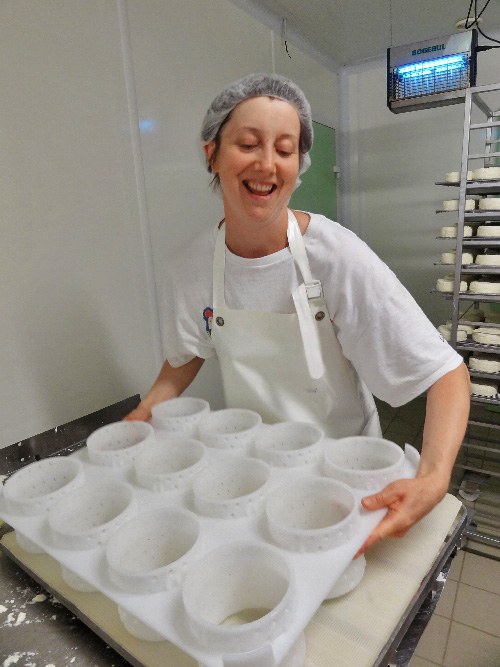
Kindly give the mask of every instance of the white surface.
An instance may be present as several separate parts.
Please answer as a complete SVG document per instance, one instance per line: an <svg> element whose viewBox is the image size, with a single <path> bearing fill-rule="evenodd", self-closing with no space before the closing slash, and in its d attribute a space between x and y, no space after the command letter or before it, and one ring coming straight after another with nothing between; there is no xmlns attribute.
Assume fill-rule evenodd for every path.
<svg viewBox="0 0 500 667"><path fill-rule="evenodd" d="M198 643L180 620L183 615L179 588L168 593L142 596L125 593L113 584L103 564L103 546L84 551L58 549L53 543L44 517L24 517L7 512L3 496L0 500L0 514L12 526L27 536L74 573L103 592L127 611L156 632L161 634L209 667L222 667L221 655ZM271 643L276 663L285 655L365 539L383 515L384 511L370 513L360 509L359 531L354 538L332 551L310 553L280 552L294 572L296 583L296 599L300 601L285 633ZM268 544L267 533L262 521L262 514L255 514L249 517L233 520L202 518L202 539L204 554L219 545L249 539L257 543ZM167 506L192 508L188 493L170 494L156 493L133 486L139 514L155 507ZM87 478L96 482L101 479L135 483L132 470L104 468L91 463L85 448L72 455L83 462ZM270 489L275 488L283 482L320 472L318 464L289 469L273 468ZM406 475L413 476L418 462L418 453L408 446ZM208 450L209 460L219 460L226 455L219 450ZM353 491L358 501L364 494L360 491Z"/></svg>

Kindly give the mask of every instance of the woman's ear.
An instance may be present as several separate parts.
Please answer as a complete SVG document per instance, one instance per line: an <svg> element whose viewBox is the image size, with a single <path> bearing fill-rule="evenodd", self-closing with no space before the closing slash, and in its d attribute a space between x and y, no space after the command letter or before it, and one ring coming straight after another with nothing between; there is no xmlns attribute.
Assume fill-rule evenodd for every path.
<svg viewBox="0 0 500 667"><path fill-rule="evenodd" d="M208 162L213 172L216 173L217 171L215 164L215 158L213 159L214 154L216 146L215 140L213 140L203 146Z"/></svg>

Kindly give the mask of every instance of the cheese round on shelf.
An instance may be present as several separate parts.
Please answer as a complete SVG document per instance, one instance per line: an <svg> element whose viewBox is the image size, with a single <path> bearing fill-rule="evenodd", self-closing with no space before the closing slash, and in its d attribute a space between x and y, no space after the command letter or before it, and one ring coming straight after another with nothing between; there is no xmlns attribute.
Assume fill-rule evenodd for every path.
<svg viewBox="0 0 500 667"><path fill-rule="evenodd" d="M486 167L484 168L480 168L473 171L472 176L473 180L483 180L496 179L500 179L500 167Z"/></svg>
<svg viewBox="0 0 500 667"><path fill-rule="evenodd" d="M492 345L500 345L500 328L492 327L478 327L476 331L472 333L472 337L473 341L481 344Z"/></svg>
<svg viewBox="0 0 500 667"><path fill-rule="evenodd" d="M458 230L458 225L456 224L452 226L445 226L441 227L440 233L440 237L445 238L456 238ZM473 235L473 231L472 227L468 225L464 225L464 229L463 234L464 238L466 237L470 237Z"/></svg>
<svg viewBox="0 0 500 667"><path fill-rule="evenodd" d="M455 264L456 260L456 249L448 252L442 253L441 260L441 264ZM474 258L472 254L468 252L464 252L462 255L462 265L467 264L471 264L474 262Z"/></svg>
<svg viewBox="0 0 500 667"><path fill-rule="evenodd" d="M459 321L458 326L458 330L466 332L468 334L472 334L474 330L477 328L472 325L467 325L461 324ZM451 329L452 323L451 319L446 322L446 326L450 327Z"/></svg>
<svg viewBox="0 0 500 667"><path fill-rule="evenodd" d="M500 280L482 280L476 280L471 282L469 287L469 291L474 293L483 294L500 294Z"/></svg>
<svg viewBox="0 0 500 667"><path fill-rule="evenodd" d="M495 211L500 210L500 197L491 197L489 198L483 198L479 200L479 210L491 210Z"/></svg>
<svg viewBox="0 0 500 667"><path fill-rule="evenodd" d="M495 355L487 354L481 354L477 353L470 356L468 361L468 365L471 370L475 370L481 372L487 372L489 373L500 372L500 357Z"/></svg>
<svg viewBox="0 0 500 667"><path fill-rule="evenodd" d="M454 292L454 274L447 274L445 277L437 279L436 288L437 290L443 292ZM460 284L460 292L463 292L467 291L467 282L461 279Z"/></svg>
<svg viewBox="0 0 500 667"><path fill-rule="evenodd" d="M446 341L451 342L451 326L445 325L441 325L438 327L438 331L443 337ZM467 338L467 332L459 328L457 331L457 342L464 342Z"/></svg>
<svg viewBox="0 0 500 667"><path fill-rule="evenodd" d="M457 184L460 183L460 178L461 174L459 171L457 171L446 173L445 182ZM473 171L467 171L467 180L472 180L473 178Z"/></svg>
<svg viewBox="0 0 500 667"><path fill-rule="evenodd" d="M476 257L476 264L488 266L500 266L500 254L489 253L487 254L478 254Z"/></svg>
<svg viewBox="0 0 500 667"><path fill-rule="evenodd" d="M474 379L471 383L471 393L473 394L485 396L495 396L498 392L498 383L490 381L478 380Z"/></svg>
<svg viewBox="0 0 500 667"><path fill-rule="evenodd" d="M448 211L457 211L459 207L459 199L454 199L452 200L447 200L443 201L443 209L441 210ZM474 199L465 199L465 210L469 211L475 209L475 205L476 203Z"/></svg>
<svg viewBox="0 0 500 667"><path fill-rule="evenodd" d="M493 237L495 238L500 237L500 226L496 225L480 225L477 229L477 237Z"/></svg>

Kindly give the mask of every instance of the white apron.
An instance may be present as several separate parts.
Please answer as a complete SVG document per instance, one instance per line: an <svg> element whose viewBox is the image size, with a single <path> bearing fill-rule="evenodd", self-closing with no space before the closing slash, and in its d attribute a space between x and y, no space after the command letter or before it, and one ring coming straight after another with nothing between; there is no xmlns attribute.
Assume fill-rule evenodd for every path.
<svg viewBox="0 0 500 667"><path fill-rule="evenodd" d="M299 421L314 423L321 427L328 437L340 438L358 434L381 436L380 424L373 397L343 353L333 328L323 296L320 282L312 278L302 235L294 214L289 210L288 234L289 248L303 281L292 294L297 313L286 314L230 309L226 307L224 285L225 263L225 224L221 225L217 235L213 267L213 305L212 338L220 364L226 405L254 410L260 414L264 422Z"/></svg>

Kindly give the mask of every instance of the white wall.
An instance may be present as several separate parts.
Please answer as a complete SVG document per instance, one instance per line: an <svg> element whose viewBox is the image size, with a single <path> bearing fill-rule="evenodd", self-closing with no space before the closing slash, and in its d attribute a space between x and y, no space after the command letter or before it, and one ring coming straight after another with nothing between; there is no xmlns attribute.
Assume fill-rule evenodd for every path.
<svg viewBox="0 0 500 667"><path fill-rule="evenodd" d="M0 263L0 402L0 448L149 388L159 367L161 354L154 278L160 281L166 256L201 227L221 218L221 201L210 192L196 137L205 109L221 86L251 71L275 69L296 79L310 98L315 119L335 127L338 121L337 77L290 44L291 61L271 31L226 0L50 0L4 0L0 5L0 40L2 107L0 166L3 184ZM198 378L192 391L220 405L220 382L214 365ZM140 120L152 121L138 136L137 112Z"/></svg>
<svg viewBox="0 0 500 667"><path fill-rule="evenodd" d="M451 313L451 304L432 292L438 277L448 272L434 265L443 251L452 249L453 243L435 240L441 226L456 222L456 214L435 214L443 200L458 197L458 191L434 185L436 181L443 181L447 172L460 170L464 112L463 104L399 114L390 113L386 105L386 69L385 59L349 67L340 74L341 83L343 168L349 171L342 175L344 185L341 208L345 223L363 238L393 270L435 324L444 323ZM479 54L478 85L500 81L500 72L498 50Z"/></svg>

